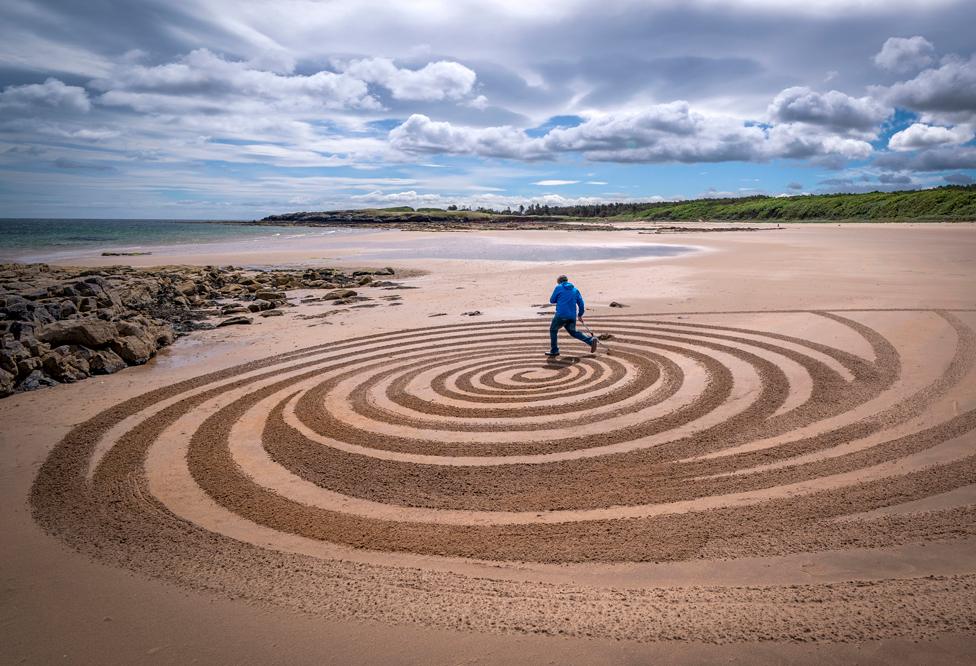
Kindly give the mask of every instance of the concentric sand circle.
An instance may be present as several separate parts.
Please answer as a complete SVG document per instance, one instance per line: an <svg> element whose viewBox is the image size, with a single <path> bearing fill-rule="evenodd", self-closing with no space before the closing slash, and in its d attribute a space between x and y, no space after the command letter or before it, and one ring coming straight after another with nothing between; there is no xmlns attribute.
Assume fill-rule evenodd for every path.
<svg viewBox="0 0 976 666"><path fill-rule="evenodd" d="M974 558L909 566L916 548L971 551L976 538L976 382L973 313L921 310L704 313L593 318L591 325L612 334L609 353L571 355L545 360L546 329L535 320L453 325L373 335L299 350L181 382L128 400L75 427L54 450L37 477L31 498L36 518L48 531L101 560L186 585L338 616L447 626L649 639L750 640L798 638L832 641L974 629Z"/></svg>

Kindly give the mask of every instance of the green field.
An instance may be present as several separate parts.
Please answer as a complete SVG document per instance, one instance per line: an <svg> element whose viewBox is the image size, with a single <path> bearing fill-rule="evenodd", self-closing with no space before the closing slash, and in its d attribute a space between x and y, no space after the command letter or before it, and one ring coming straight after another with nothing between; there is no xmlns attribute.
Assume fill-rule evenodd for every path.
<svg viewBox="0 0 976 666"><path fill-rule="evenodd" d="M874 220L879 221L938 220L976 220L976 185L948 186L931 189L882 193L809 195L788 197L755 196L742 198L700 199L673 202L610 204L605 205L531 208L525 214L665 221L714 220Z"/></svg>

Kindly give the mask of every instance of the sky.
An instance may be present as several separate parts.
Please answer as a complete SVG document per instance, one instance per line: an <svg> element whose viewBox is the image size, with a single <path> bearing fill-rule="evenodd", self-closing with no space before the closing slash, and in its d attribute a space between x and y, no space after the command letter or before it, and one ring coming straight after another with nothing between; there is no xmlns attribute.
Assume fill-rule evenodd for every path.
<svg viewBox="0 0 976 666"><path fill-rule="evenodd" d="M976 3L971 0L804 0L521 1L227 0L114 0L68 1L4 0L0 5L0 217L251 219L282 212L390 206L462 206L495 208L708 197L900 190L976 183Z"/></svg>

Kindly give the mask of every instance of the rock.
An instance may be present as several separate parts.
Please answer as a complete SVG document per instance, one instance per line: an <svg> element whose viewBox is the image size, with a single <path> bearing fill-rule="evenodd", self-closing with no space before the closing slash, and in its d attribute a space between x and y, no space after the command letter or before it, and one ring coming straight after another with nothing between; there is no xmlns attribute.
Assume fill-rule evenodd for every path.
<svg viewBox="0 0 976 666"><path fill-rule="evenodd" d="M43 386L53 386L59 383L46 375L39 369L34 371L20 383L18 388L25 391L34 390Z"/></svg>
<svg viewBox="0 0 976 666"><path fill-rule="evenodd" d="M436 317L446 316L448 314L446 313L434 313L427 316L431 318Z"/></svg>
<svg viewBox="0 0 976 666"><path fill-rule="evenodd" d="M615 301L613 301L609 303L609 307L615 308L619 308L630 307L626 305Z"/></svg>
<svg viewBox="0 0 976 666"><path fill-rule="evenodd" d="M39 369L42 365L40 357L30 356L18 362L16 374L20 377L25 377L31 374L35 370Z"/></svg>
<svg viewBox="0 0 976 666"><path fill-rule="evenodd" d="M6 396L11 394L14 392L16 376L15 374L3 369L0 369L0 396Z"/></svg>
<svg viewBox="0 0 976 666"><path fill-rule="evenodd" d="M149 360L156 352L156 347L145 337L134 335L126 335L117 338L111 342L111 350L123 359L128 364L142 364Z"/></svg>
<svg viewBox="0 0 976 666"><path fill-rule="evenodd" d="M110 350L95 351L88 360L92 374L111 374L125 368L127 364L119 355Z"/></svg>
<svg viewBox="0 0 976 666"><path fill-rule="evenodd" d="M396 283L377 281L372 275L394 275L393 268L359 271L356 276L331 268L255 271L237 267L169 267L145 269L121 265L88 269L61 268L40 264L0 264L0 369L13 377L15 391L79 380L87 374L113 373L128 364L144 363L178 334L216 327L214 323L200 321L218 314L225 315L220 325L249 324L251 312L271 318L285 314L277 308L289 305L286 290L313 288L326 295L318 299L349 307L372 307L378 304L360 304L366 298L356 293L357 284L404 288ZM220 308L216 300L229 297L240 302Z"/></svg>
<svg viewBox="0 0 976 666"><path fill-rule="evenodd" d="M116 335L116 328L111 324L104 321L92 319L78 319L54 322L43 327L38 333L36 337L42 341L54 345L75 344L94 348L101 347L109 343Z"/></svg>
<svg viewBox="0 0 976 666"><path fill-rule="evenodd" d="M62 345L52 350L40 359L45 372L58 381L69 383L86 378L90 375L90 364L67 345Z"/></svg>
<svg viewBox="0 0 976 666"><path fill-rule="evenodd" d="M248 317L242 316L236 316L224 320L220 322L215 326L219 327L223 327L233 325L248 325L252 323L252 319Z"/></svg>
<svg viewBox="0 0 976 666"><path fill-rule="evenodd" d="M70 317L78 312L77 308L73 302L69 300L65 299L60 302L60 311L62 319Z"/></svg>
<svg viewBox="0 0 976 666"><path fill-rule="evenodd" d="M465 312L461 313L461 316L478 316L482 315L482 312L476 310L474 311Z"/></svg>
<svg viewBox="0 0 976 666"><path fill-rule="evenodd" d="M613 334L609 333L604 333L597 336L599 340L603 341L610 340L614 339L614 338Z"/></svg>
<svg viewBox="0 0 976 666"><path fill-rule="evenodd" d="M357 292L350 289L339 289L329 292L322 297L322 301L329 300L345 300L356 296Z"/></svg>

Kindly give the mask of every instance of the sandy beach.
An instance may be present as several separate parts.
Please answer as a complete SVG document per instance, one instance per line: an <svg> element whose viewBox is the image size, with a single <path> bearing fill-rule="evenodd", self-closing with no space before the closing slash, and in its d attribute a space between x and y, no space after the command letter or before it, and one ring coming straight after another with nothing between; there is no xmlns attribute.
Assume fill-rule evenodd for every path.
<svg viewBox="0 0 976 666"><path fill-rule="evenodd" d="M494 663L513 660L555 663L820 663L825 661L972 663L976 645L976 223L949 224L796 224L754 232L659 234L551 231L438 233L384 231L345 238L341 245L289 244L247 251L218 245L110 259L135 266L200 265L383 267L407 271L399 296L316 320L329 304L306 303L253 325L194 332L138 368L0 399L0 502L4 663ZM547 362L549 295L559 273L566 273L587 299L587 324L606 339L595 355L563 334L561 359ZM409 251L388 255L389 247L465 246L465 240L547 248L535 261L516 261ZM644 245L681 246L682 254L591 260L553 258L551 248L631 247ZM103 266L105 257L73 257L70 265ZM288 291L296 303L310 291Z"/></svg>

